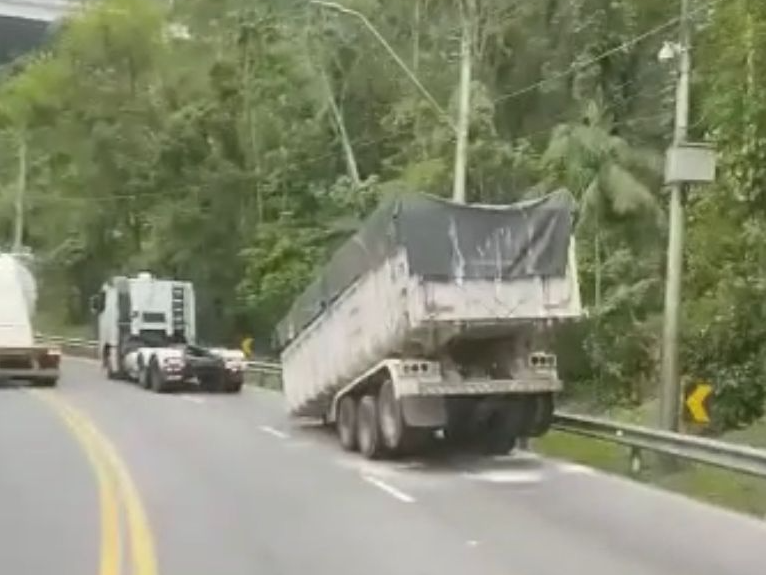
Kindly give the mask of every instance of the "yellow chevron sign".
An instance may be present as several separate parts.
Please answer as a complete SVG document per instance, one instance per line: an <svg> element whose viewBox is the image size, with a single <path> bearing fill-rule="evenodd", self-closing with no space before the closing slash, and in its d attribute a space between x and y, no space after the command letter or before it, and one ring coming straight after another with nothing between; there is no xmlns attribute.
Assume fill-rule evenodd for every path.
<svg viewBox="0 0 766 575"><path fill-rule="evenodd" d="M685 404L689 415L694 422L700 424L706 424L710 423L710 419L708 405L708 400L713 390L712 385L701 380L691 387L685 398Z"/></svg>
<svg viewBox="0 0 766 575"><path fill-rule="evenodd" d="M248 337L244 339L241 343L241 349L246 356L249 357L252 355L252 349L253 339Z"/></svg>

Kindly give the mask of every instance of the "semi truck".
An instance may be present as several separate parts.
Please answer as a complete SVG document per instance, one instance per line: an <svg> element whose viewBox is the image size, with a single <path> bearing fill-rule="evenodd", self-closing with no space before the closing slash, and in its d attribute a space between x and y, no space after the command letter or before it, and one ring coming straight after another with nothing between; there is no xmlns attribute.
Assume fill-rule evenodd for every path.
<svg viewBox="0 0 766 575"><path fill-rule="evenodd" d="M16 253L12 254L0 254L0 380L11 381L25 381L33 385L51 387L56 385L59 379L61 351L58 347L38 344L35 340L33 321L37 297L37 289L34 277L30 270L31 258L28 254Z"/></svg>
<svg viewBox="0 0 766 575"><path fill-rule="evenodd" d="M135 277L115 277L106 282L91 300L91 309L97 316L98 346L103 369L110 379L126 379L136 382L142 387L159 392L169 391L195 385L207 390L239 393L243 384L245 357L242 351L219 348L207 348L197 344L195 296L193 283L156 278L144 271Z"/></svg>
<svg viewBox="0 0 766 575"><path fill-rule="evenodd" d="M421 194L398 196L381 204L353 237L341 246L276 327L283 371L283 387L289 410L296 417L320 418L336 428L341 446L370 458L416 451L439 439L497 454L512 451L517 439L541 436L551 427L555 396L562 388L552 344L557 325L579 319L582 313L573 236L574 200L566 190L513 205L464 205Z"/></svg>

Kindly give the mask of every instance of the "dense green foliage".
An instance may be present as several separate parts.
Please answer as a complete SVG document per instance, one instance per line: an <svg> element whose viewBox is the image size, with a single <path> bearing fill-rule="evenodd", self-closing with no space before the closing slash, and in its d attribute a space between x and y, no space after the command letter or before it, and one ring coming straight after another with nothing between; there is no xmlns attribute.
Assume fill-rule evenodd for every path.
<svg viewBox="0 0 766 575"><path fill-rule="evenodd" d="M48 49L8 68L0 90L0 234L10 237L17 177L17 142L27 141L28 156L26 241L40 255L48 300L65 309L70 322L87 316L87 298L108 275L145 269L194 280L199 291L201 322L210 339L231 340L246 332L257 335L265 347L273 324L338 241L347 236L382 195L413 189L444 195L451 191L460 31L466 17L473 26L473 72L468 185L469 201L508 202L566 184L582 206L577 228L582 291L589 310L588 319L565 334L561 355L568 377L605 401L639 401L654 393L659 354L666 219L660 172L672 125L674 68L657 62L658 48L676 35L678 3L655 0L476 0L474 16L456 0L344 0L367 17L434 96L437 106L424 98L359 18L302 2L267 0L189 0L168 13L152 0L106 0L63 25ZM720 179L714 187L692 190L688 198L687 273L684 286L684 372L688 378L710 377L721 395L718 423L729 427L759 416L764 400L766 206L766 105L760 97L766 84L766 8L752 0L693 0L696 58L692 134L715 142L721 151Z"/></svg>

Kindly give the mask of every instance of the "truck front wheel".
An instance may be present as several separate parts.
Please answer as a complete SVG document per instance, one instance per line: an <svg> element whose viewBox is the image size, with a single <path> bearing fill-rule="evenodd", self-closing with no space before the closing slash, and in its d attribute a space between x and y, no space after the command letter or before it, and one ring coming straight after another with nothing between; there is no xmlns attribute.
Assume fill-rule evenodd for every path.
<svg viewBox="0 0 766 575"><path fill-rule="evenodd" d="M357 447L357 403L355 398L349 395L347 395L341 398L338 408L337 427L338 436L342 447L348 451L354 451Z"/></svg>
<svg viewBox="0 0 766 575"><path fill-rule="evenodd" d="M381 437L376 397L371 395L366 395L360 400L358 408L358 425L357 440L360 452L368 459L376 459L382 454L383 448L383 444Z"/></svg>
<svg viewBox="0 0 766 575"><path fill-rule="evenodd" d="M167 389L167 387L164 376L161 371L156 361L152 361L148 369L148 379L151 390L157 393L164 393Z"/></svg>

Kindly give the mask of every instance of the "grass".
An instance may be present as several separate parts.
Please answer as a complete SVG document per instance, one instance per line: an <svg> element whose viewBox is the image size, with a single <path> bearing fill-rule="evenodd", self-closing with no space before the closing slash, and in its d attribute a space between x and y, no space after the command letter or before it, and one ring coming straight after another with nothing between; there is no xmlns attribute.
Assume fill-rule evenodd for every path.
<svg viewBox="0 0 766 575"><path fill-rule="evenodd" d="M763 518L766 514L766 480L704 465L684 462L679 465L678 471L669 474L659 471L656 460L646 454L647 466L635 479L706 502ZM548 456L572 461L619 475L630 476L628 448L614 444L555 431L533 442L535 450ZM726 441L766 448L766 421L761 421L748 428L727 433L721 439ZM642 409L629 418L621 418L614 414L604 414L604 417L642 423L646 412Z"/></svg>

